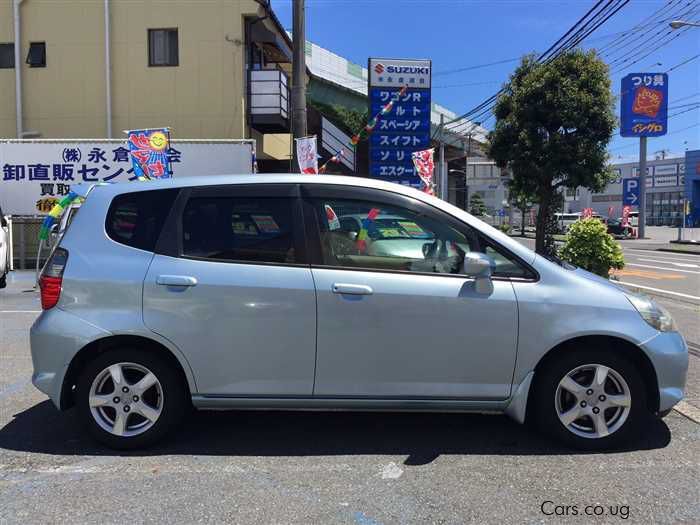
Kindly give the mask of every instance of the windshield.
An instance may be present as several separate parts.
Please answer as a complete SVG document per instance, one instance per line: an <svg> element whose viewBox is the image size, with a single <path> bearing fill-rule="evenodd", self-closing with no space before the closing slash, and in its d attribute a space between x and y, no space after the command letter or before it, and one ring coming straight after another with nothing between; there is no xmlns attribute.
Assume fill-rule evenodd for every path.
<svg viewBox="0 0 700 525"><path fill-rule="evenodd" d="M385 218L379 217L370 223L368 227L368 236L373 240L402 239L418 239L427 240L435 238L433 234L422 229L416 222L400 218Z"/></svg>

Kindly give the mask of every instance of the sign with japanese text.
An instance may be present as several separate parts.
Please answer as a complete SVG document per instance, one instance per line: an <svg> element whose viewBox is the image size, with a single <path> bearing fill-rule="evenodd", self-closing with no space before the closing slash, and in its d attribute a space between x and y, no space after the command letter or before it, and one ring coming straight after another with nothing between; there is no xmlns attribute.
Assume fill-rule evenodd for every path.
<svg viewBox="0 0 700 525"><path fill-rule="evenodd" d="M657 137L667 134L668 82L668 75L664 73L634 73L623 77L621 88L621 120L620 131L622 137Z"/></svg>
<svg viewBox="0 0 700 525"><path fill-rule="evenodd" d="M83 183L106 182L125 182L137 180L125 140L97 140L16 140L0 141L0 205L6 214L19 215L42 215L47 213L60 198L68 194L72 185ZM172 142L166 151L172 175L176 177L189 176L251 173L254 149L254 141L184 141Z"/></svg>
<svg viewBox="0 0 700 525"><path fill-rule="evenodd" d="M431 90L431 60L379 59L371 58L368 65L369 73L368 79L369 111L371 115L377 114L390 101L394 101L392 110L380 118L369 140L369 174L373 177L419 188L424 187L412 160L412 153L430 148ZM401 93L402 87L407 89Z"/></svg>
<svg viewBox="0 0 700 525"><path fill-rule="evenodd" d="M140 179L153 179L170 178L172 173L169 165L170 161L167 152L169 148L170 136L168 127L155 129L127 130L127 141L134 173Z"/></svg>

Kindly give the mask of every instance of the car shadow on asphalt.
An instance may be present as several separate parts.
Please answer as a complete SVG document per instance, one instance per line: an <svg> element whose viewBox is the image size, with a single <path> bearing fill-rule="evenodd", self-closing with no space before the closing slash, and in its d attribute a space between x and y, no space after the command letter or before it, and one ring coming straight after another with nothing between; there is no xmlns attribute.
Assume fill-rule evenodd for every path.
<svg viewBox="0 0 700 525"><path fill-rule="evenodd" d="M135 456L179 455L264 456L381 455L407 455L406 465L428 464L440 455L533 455L584 454L563 446L504 416L470 414L332 412L301 412L253 411L195 412L171 435L163 443L147 449L127 452L110 450L94 442L81 426L75 410L59 413L48 400L17 414L0 431L0 448L16 451L58 455ZM647 432L628 448L611 451L618 452L663 448L671 442L670 432L664 421L653 418Z"/></svg>

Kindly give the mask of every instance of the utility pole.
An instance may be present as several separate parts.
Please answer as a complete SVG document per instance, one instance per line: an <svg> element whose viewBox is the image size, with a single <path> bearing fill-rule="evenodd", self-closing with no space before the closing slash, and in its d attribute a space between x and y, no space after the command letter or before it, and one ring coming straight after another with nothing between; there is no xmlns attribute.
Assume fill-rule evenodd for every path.
<svg viewBox="0 0 700 525"><path fill-rule="evenodd" d="M292 129L294 138L301 138L307 136L307 122L306 99L305 77L306 73L305 50L305 0L293 0L293 52L292 75ZM296 158L296 147L293 146L294 155Z"/></svg>
<svg viewBox="0 0 700 525"><path fill-rule="evenodd" d="M647 157L647 137L645 136L640 137L639 162L639 201L638 228L637 237L642 240L645 236L646 208L646 188L647 166L646 155Z"/></svg>
<svg viewBox="0 0 700 525"><path fill-rule="evenodd" d="M439 196L442 200L447 201L449 196L448 189L448 174L445 165L445 152L443 132L444 132L444 114L440 114L440 128L439 139L440 143L439 156L439 172L440 176L439 181Z"/></svg>

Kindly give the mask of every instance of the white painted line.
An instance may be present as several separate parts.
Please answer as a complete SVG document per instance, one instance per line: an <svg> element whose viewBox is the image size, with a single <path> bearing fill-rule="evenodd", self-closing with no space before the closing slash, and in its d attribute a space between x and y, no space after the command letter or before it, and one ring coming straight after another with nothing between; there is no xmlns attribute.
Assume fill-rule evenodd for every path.
<svg viewBox="0 0 700 525"><path fill-rule="evenodd" d="M687 418L695 422L696 423L700 424L700 409L684 401L681 401L673 408L678 412Z"/></svg>
<svg viewBox="0 0 700 525"><path fill-rule="evenodd" d="M396 463L392 462L382 468L381 475L381 479L397 479L403 474L403 470Z"/></svg>
<svg viewBox="0 0 700 525"><path fill-rule="evenodd" d="M676 262L668 260L657 259L653 259L638 257L640 258L636 258L637 261L654 262L673 265L686 268L700 268L700 265L696 264L692 264L683 262Z"/></svg>
<svg viewBox="0 0 700 525"><path fill-rule="evenodd" d="M15 310L17 311L9 310L0 310L0 313L41 313L41 310Z"/></svg>
<svg viewBox="0 0 700 525"><path fill-rule="evenodd" d="M684 253L680 253L664 251L651 250L629 249L624 249L623 247L623 251L631 252L642 253L646 254L647 256L651 255L655 257L672 257L689 258L700 259L700 252L696 255Z"/></svg>
<svg viewBox="0 0 700 525"><path fill-rule="evenodd" d="M623 281L616 281L620 284L654 292L659 292L676 296L692 299L700 301L700 297L682 293L661 289L651 287Z"/></svg>
<svg viewBox="0 0 700 525"><path fill-rule="evenodd" d="M700 271L685 270L681 269L664 267L652 265L639 264L633 263L627 263L626 266L632 266L645 268L656 269L666 271L675 272L688 273L700 275Z"/></svg>

